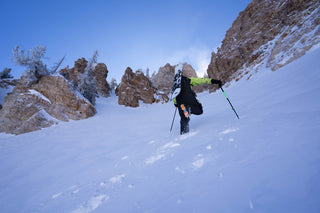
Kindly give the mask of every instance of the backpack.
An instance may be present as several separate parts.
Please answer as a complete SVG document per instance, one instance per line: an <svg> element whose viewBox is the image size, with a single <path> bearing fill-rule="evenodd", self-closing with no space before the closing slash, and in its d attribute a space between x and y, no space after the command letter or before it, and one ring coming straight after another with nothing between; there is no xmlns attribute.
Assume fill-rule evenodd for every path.
<svg viewBox="0 0 320 213"><path fill-rule="evenodd" d="M182 76L181 79L181 89L180 93L176 98L177 102L179 105L182 104L191 105L197 105L199 104L196 98L196 93L191 89L191 85L190 84L191 80L188 78L184 76Z"/></svg>

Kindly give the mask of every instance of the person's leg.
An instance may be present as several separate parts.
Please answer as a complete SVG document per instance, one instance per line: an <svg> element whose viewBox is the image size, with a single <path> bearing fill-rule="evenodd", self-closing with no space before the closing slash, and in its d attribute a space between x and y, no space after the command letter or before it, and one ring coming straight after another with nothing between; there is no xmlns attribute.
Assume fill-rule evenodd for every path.
<svg viewBox="0 0 320 213"><path fill-rule="evenodd" d="M203 112L203 108L201 104L201 103L198 102L196 105L192 105L190 106L191 108L191 113L197 115L201 115Z"/></svg>
<svg viewBox="0 0 320 213"><path fill-rule="evenodd" d="M189 132L189 124L190 118L185 116L185 115L182 109L181 110L181 106L178 107L180 118L180 133L181 135Z"/></svg>

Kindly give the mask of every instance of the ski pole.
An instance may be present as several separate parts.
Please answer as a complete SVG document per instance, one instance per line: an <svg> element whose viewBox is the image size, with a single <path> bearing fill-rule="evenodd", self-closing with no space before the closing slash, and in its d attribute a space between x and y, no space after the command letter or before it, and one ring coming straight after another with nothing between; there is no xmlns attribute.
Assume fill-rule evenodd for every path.
<svg viewBox="0 0 320 213"><path fill-rule="evenodd" d="M232 109L235 113L238 119L239 119L239 117L233 106L230 101L223 89L221 86L220 88L222 91L224 95L228 101L230 105L232 108Z"/></svg>
<svg viewBox="0 0 320 213"><path fill-rule="evenodd" d="M171 133L173 125L176 113L177 109L177 107L176 107L174 115L171 126L170 131Z"/></svg>

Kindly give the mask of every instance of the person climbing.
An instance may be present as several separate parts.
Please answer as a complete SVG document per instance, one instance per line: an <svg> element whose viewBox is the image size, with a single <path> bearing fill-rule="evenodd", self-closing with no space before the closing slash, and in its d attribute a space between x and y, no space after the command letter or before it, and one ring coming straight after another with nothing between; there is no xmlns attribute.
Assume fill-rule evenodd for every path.
<svg viewBox="0 0 320 213"><path fill-rule="evenodd" d="M216 84L220 87L222 86L222 82L219 80L207 78L201 78L187 77L183 75L181 77L181 90L178 96L175 98L173 100L175 106L178 107L180 118L180 133L181 135L189 132L189 128L190 114L199 115L203 114L203 109L202 105L199 100L196 99L196 94L191 87L203 84Z"/></svg>

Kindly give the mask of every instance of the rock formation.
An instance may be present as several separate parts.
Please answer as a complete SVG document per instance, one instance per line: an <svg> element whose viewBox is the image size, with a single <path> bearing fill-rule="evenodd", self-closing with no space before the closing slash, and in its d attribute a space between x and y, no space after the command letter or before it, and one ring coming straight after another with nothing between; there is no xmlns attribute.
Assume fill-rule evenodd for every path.
<svg viewBox="0 0 320 213"><path fill-rule="evenodd" d="M207 70L209 77L220 79L225 83L239 77L239 75L246 74L250 69L254 70L259 66L264 66L275 70L283 66L301 56L314 45L320 43L320 1L316 0L289 0L269 1L253 0L244 11L240 13L238 17L227 32L221 46L216 53L212 53L211 61Z"/></svg>
<svg viewBox="0 0 320 213"><path fill-rule="evenodd" d="M153 87L152 86L151 82L142 72L138 71L135 74L129 66L125 72L125 73L122 78L121 82L117 90L118 100L118 104L133 107L138 107L139 105L139 100L140 100L144 103L152 104L152 103L156 101L154 95L155 91Z"/></svg>
<svg viewBox="0 0 320 213"><path fill-rule="evenodd" d="M88 62L86 59L82 58L75 61L74 66L74 67L70 69L67 68L60 70L60 74L62 75L76 87L81 84L81 81L83 77L85 71L86 65L87 67ZM110 92L109 94L110 89L109 84L108 84L106 79L108 74L108 70L105 64L103 63L98 63L95 67L93 74L96 80L96 85L98 94L96 95L100 95L104 97L110 97Z"/></svg>
<svg viewBox="0 0 320 213"><path fill-rule="evenodd" d="M38 83L27 87L21 84L15 87L12 93L9 93L5 98L0 111L0 132L4 132L14 134L20 134L37 130L50 126L58 122L59 120L64 121L71 119L75 120L87 118L95 114L95 108L87 100L80 96L73 89L66 79L61 76L45 76L40 79Z"/></svg>
<svg viewBox="0 0 320 213"><path fill-rule="evenodd" d="M103 63L98 63L95 67L94 72L95 73L93 73L96 79L96 83L98 95L100 95L104 97L109 97L110 95L110 87L107 81L108 71L107 66Z"/></svg>
<svg viewBox="0 0 320 213"><path fill-rule="evenodd" d="M185 63L183 66L183 75L187 77L193 77L197 78L197 75L193 67L189 64Z"/></svg>
<svg viewBox="0 0 320 213"><path fill-rule="evenodd" d="M153 84L153 85L158 91L163 93L164 94L169 95L171 92L172 85L173 83L175 68L175 66L171 66L168 62L164 67L160 67L157 73L152 75L151 80Z"/></svg>

